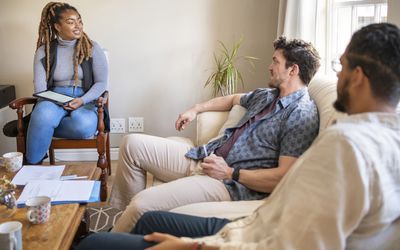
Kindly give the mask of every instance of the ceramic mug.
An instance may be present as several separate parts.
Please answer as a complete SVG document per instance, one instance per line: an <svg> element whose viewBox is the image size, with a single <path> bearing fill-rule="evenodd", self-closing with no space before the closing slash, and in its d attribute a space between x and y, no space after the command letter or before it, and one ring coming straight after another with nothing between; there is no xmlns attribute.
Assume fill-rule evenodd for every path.
<svg viewBox="0 0 400 250"><path fill-rule="evenodd" d="M41 224L46 222L49 220L51 211L51 201L50 197L44 196L37 196L28 199L25 204L27 208L27 218L31 223L36 224Z"/></svg>
<svg viewBox="0 0 400 250"><path fill-rule="evenodd" d="M8 221L10 222L5 222L1 224L0 225L0 243L1 249L8 250L22 250L22 223L21 223L17 221Z"/></svg>
<svg viewBox="0 0 400 250"><path fill-rule="evenodd" d="M20 152L11 152L7 153L2 155L4 156L0 157L1 164L0 165L4 166L8 171L12 172L16 172L21 169L21 168L23 164L23 154Z"/></svg>

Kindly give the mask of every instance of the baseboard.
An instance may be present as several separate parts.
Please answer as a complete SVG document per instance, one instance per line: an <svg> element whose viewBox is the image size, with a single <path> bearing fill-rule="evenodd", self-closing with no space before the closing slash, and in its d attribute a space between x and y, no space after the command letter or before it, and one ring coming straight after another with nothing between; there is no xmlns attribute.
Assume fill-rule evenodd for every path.
<svg viewBox="0 0 400 250"><path fill-rule="evenodd" d="M98 155L97 150L93 148L94 149L56 149L55 151L55 155L56 161L97 161L98 157ZM110 154L111 160L117 160L118 158L119 148L111 148L110 150Z"/></svg>

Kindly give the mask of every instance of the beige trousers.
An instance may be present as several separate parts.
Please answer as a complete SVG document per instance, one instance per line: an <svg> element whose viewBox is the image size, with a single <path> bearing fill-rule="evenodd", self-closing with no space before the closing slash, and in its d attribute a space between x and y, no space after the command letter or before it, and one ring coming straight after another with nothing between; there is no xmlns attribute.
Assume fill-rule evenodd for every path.
<svg viewBox="0 0 400 250"><path fill-rule="evenodd" d="M119 161L115 179L111 194L111 202L113 206L125 210L114 226L113 231L118 232L130 232L134 227L137 221L144 212L156 210L169 210L183 205L200 202L211 201L230 201L231 199L227 190L222 182L206 175L197 175L195 174L200 167L200 161L196 161L185 157L186 153L193 145L164 138L139 134L132 134L124 137L121 143L120 148ZM146 172L150 172L154 177L167 183L149 188L145 190L146 180Z"/></svg>

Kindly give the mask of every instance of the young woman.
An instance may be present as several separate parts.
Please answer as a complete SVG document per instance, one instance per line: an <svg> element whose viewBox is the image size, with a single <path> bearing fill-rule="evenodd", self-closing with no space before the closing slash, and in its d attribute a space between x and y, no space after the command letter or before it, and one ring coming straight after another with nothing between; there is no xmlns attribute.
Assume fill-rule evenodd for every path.
<svg viewBox="0 0 400 250"><path fill-rule="evenodd" d="M108 87L108 67L105 55L100 46L89 38L83 30L83 25L81 17L77 9L67 3L51 2L44 7L42 12L36 51L34 59L34 93L49 90L74 97L72 101L65 105L61 106L53 102L40 99L33 109L27 133L26 152L26 160L31 164L41 163L50 145L53 136L58 137L80 139L93 136L97 127L97 114L94 102Z"/></svg>

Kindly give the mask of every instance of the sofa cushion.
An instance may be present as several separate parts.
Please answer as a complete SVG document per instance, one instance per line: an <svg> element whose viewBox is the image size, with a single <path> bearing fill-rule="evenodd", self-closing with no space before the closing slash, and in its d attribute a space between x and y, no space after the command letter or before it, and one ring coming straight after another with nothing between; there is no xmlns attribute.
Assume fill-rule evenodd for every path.
<svg viewBox="0 0 400 250"><path fill-rule="evenodd" d="M226 218L231 220L242 217L247 216L252 214L254 210L258 208L262 203L263 205L264 200L253 200L249 201L233 201L211 202L205 202L197 203L186 205L169 210L172 212L191 215L203 217L209 217Z"/></svg>
<svg viewBox="0 0 400 250"><path fill-rule="evenodd" d="M217 136L220 129L225 122L228 116L228 112L219 112L213 111L215 112L206 112L200 113L197 117L196 126L196 145L201 145L205 144L212 138Z"/></svg>
<svg viewBox="0 0 400 250"><path fill-rule="evenodd" d="M233 127L237 125L240 120L244 115L247 111L247 109L239 105L234 105L230 111L229 112L227 119L220 129L219 130L217 136L214 137L209 140L208 142L215 140L223 136L225 131L225 129Z"/></svg>
<svg viewBox="0 0 400 250"><path fill-rule="evenodd" d="M222 136L223 136L225 129L231 127L235 126L243 116L246 112L248 110L239 105L234 105L229 112L205 112L198 115L197 120L197 138L196 145L201 145L205 144Z"/></svg>
<svg viewBox="0 0 400 250"><path fill-rule="evenodd" d="M333 104L337 97L336 88L336 84L337 80L334 78L318 75L313 78L310 83L308 87L309 92L310 96L315 102L317 106L319 114L320 122L320 128L319 132L321 132L330 125L338 118L341 117L346 116L346 114L338 112L333 108Z"/></svg>

